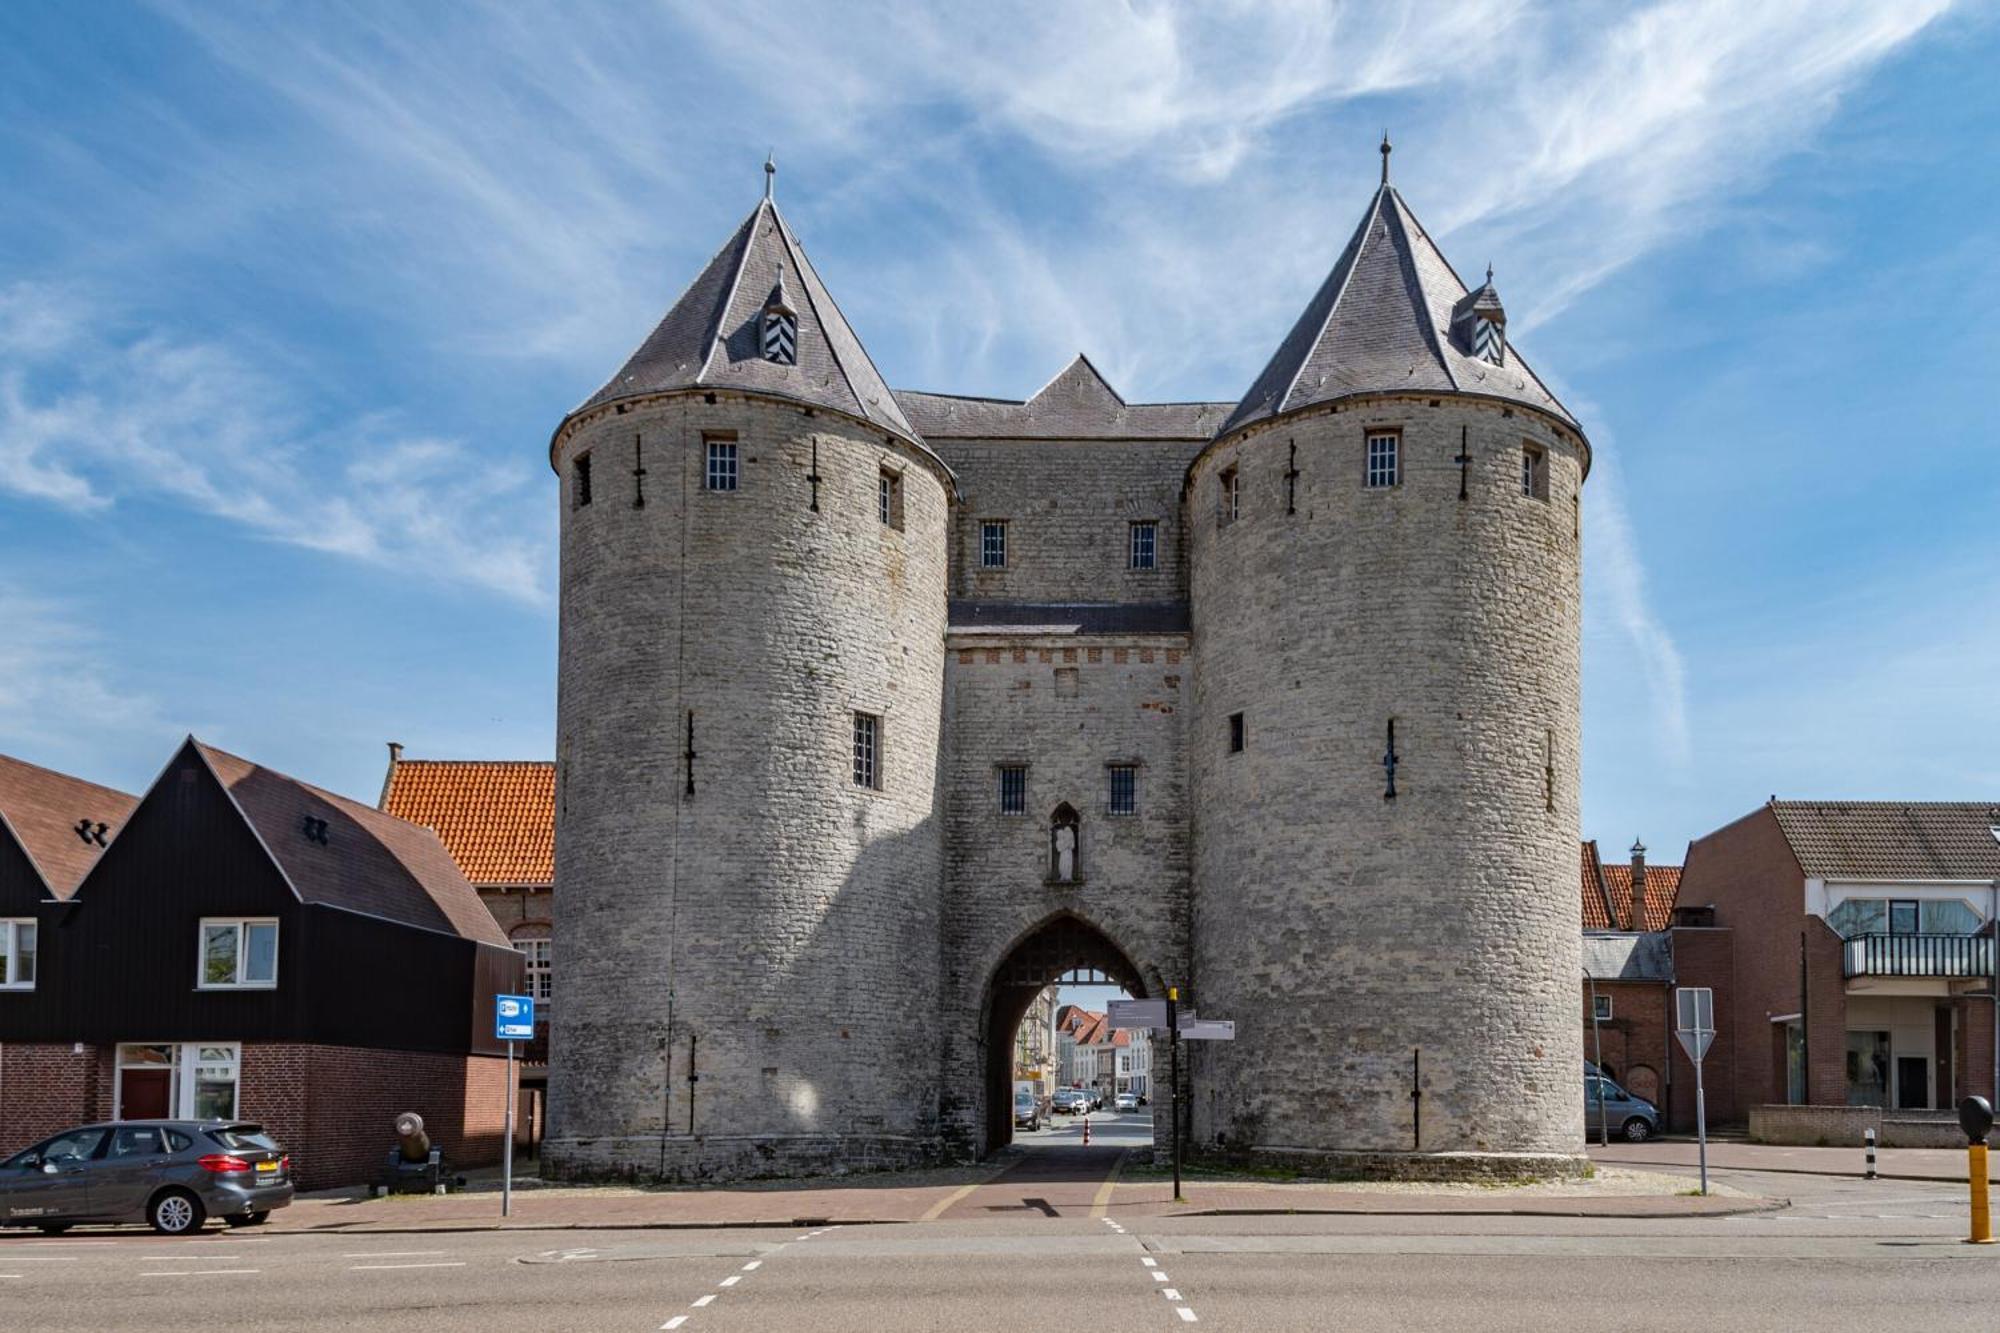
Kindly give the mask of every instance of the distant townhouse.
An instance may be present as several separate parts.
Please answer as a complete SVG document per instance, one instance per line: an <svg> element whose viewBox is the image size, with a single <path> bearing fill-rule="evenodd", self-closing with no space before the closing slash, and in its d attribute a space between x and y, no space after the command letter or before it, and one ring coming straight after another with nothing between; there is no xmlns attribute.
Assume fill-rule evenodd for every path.
<svg viewBox="0 0 2000 1333"><path fill-rule="evenodd" d="M9 980L0 992L0 1154L68 1125L97 1119L208 1116L262 1121L292 1150L296 1180L307 1189L372 1178L392 1142L393 1116L416 1110L453 1161L470 1165L497 1158L507 1091L502 1048L493 1040L492 995L522 985L522 961L432 832L188 738L140 799L14 761L0 761L0 917L4 917Z"/></svg>
<svg viewBox="0 0 2000 1333"><path fill-rule="evenodd" d="M548 1027L554 1000L553 926L555 766L551 761L405 759L402 745L392 742L378 809L434 832L510 942L525 958L527 991L537 999L537 1037L522 1050L521 1082L528 1089L546 1087ZM531 1123L539 1125L538 1099L529 1108Z"/></svg>
<svg viewBox="0 0 2000 1333"><path fill-rule="evenodd" d="M1904 1125L1951 1119L1946 1111L1967 1094L1994 1095L1994 914L2000 890L2000 803L1774 801L1691 844L1675 911L1676 961L1683 984L1713 984L1719 1032L1705 1071L1711 1120L1756 1123L1761 1107L1857 1108ZM1768 1136L1796 1133L1811 1141L1842 1131L1839 1116L1766 1112ZM1701 944L1701 960L1682 950L1682 940Z"/></svg>
<svg viewBox="0 0 2000 1333"><path fill-rule="evenodd" d="M1583 985L1584 1054L1629 1091L1668 1110L1675 1044L1670 1021L1674 975L1673 940L1669 929L1682 867L1648 864L1645 845L1635 842L1627 863L1602 863L1595 840L1582 843Z"/></svg>
<svg viewBox="0 0 2000 1333"><path fill-rule="evenodd" d="M1115 1091L1119 1093L1130 1092L1144 1098L1151 1098L1151 1047L1150 1032L1145 1029L1119 1029L1112 1034L1115 1057Z"/></svg>
<svg viewBox="0 0 2000 1333"><path fill-rule="evenodd" d="M1035 996L1017 1027L1015 1039L1015 1081L1034 1081L1043 1096L1052 1094L1057 1084L1058 1066L1055 1031L1056 1005L1056 987L1045 988Z"/></svg>
<svg viewBox="0 0 2000 1333"><path fill-rule="evenodd" d="M1057 1053L1060 1085L1064 1087L1081 1087L1094 1085L1096 1071L1096 1056L1090 1045L1090 1037L1105 1020L1105 1015L1073 1005L1063 1005L1058 1009L1056 1017Z"/></svg>

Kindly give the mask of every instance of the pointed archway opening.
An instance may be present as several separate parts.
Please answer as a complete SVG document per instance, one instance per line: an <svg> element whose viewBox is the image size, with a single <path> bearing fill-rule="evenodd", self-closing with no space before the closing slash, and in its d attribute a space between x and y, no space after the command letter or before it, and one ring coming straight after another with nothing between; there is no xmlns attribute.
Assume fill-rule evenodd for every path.
<svg viewBox="0 0 2000 1333"><path fill-rule="evenodd" d="M1083 918L1066 912L1053 916L1015 942L996 967L989 982L986 1006L986 1149L993 1152L1014 1140L1016 1075L1025 1073L1017 1063L1019 1033L1025 1018L1045 991L1060 984L1094 984L1116 987L1135 998L1146 998L1149 993L1143 974L1108 936Z"/></svg>

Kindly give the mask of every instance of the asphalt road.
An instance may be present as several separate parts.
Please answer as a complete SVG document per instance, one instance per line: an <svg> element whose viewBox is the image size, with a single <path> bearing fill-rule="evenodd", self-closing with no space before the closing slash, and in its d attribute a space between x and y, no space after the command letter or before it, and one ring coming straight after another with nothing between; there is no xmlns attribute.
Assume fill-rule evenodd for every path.
<svg viewBox="0 0 2000 1333"><path fill-rule="evenodd" d="M1534 1217L1280 1216L1119 1220L1118 1215L1050 1217L1019 1200L1051 1190L1092 1191L1117 1149L1086 1158L1073 1146L1023 1167L1012 1183L980 1186L933 1221L898 1226L682 1231L527 1231L405 1235L209 1233L170 1242L141 1231L0 1237L0 1327L40 1329L199 1328L709 1330L1041 1329L1156 1330L1200 1324L1222 1329L1612 1330L2000 1328L2000 1252L1961 1245L1966 1219L1963 1187L1717 1173L1727 1183L1796 1200L1782 1213L1661 1221Z"/></svg>

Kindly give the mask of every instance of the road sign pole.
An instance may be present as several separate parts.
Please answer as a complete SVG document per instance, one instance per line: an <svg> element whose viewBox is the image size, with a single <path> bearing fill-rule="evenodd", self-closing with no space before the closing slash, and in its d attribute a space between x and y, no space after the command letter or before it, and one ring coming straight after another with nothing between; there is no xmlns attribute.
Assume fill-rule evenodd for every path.
<svg viewBox="0 0 2000 1333"><path fill-rule="evenodd" d="M1702 1070L1703 1061L1698 1059L1694 1061L1696 1081L1697 1119L1701 1194L1708 1195L1708 1178L1706 1160L1706 1145L1705 1095Z"/></svg>
<svg viewBox="0 0 2000 1333"><path fill-rule="evenodd" d="M511 1216L514 1122L516 1095L514 1088L515 1050L516 1042L507 1041L506 1103L504 1120L502 1214L503 1219Z"/></svg>
<svg viewBox="0 0 2000 1333"><path fill-rule="evenodd" d="M1181 1087L1178 1072L1179 1033L1177 1012L1178 988L1169 988L1167 1013L1170 1045L1171 1112L1170 1119L1170 1131L1172 1139L1173 1198L1175 1202L1182 1202L1182 1170L1180 1120Z"/></svg>

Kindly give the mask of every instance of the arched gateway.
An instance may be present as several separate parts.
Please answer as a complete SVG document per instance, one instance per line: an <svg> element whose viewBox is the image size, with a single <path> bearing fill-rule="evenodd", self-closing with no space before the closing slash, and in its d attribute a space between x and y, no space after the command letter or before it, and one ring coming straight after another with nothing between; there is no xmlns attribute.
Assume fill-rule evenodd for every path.
<svg viewBox="0 0 2000 1333"><path fill-rule="evenodd" d="M1011 1084L1013 1077L1012 1059L1016 1030L1036 996L1046 987L1071 974L1091 974L1119 986L1137 999L1153 995L1157 980L1150 986L1142 973L1111 940L1090 923L1064 911L1049 918L1015 942L989 976L984 1004L984 1148L989 1151L1010 1142L1013 1131Z"/></svg>
<svg viewBox="0 0 2000 1333"><path fill-rule="evenodd" d="M1493 281L1469 291L1385 176L1318 290L1240 402L1128 404L1082 356L1024 401L891 391L767 192L626 365L557 428L549 453L562 487L555 957L547 1171L715 1180L975 1156L1010 1136L1002 1070L1011 1029L1033 991L1072 967L1095 967L1147 997L1175 985L1205 1017L1234 1019L1237 1039L1187 1051L1192 1148L1385 1172L1557 1173L1581 1166L1578 842L1581 490L1591 456L1580 427L1523 360Z"/></svg>

